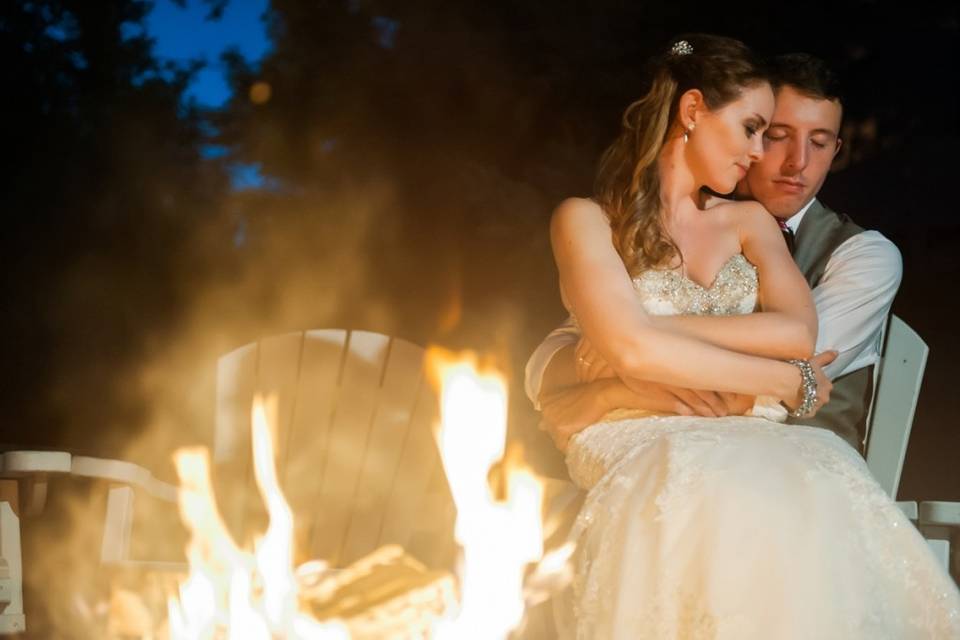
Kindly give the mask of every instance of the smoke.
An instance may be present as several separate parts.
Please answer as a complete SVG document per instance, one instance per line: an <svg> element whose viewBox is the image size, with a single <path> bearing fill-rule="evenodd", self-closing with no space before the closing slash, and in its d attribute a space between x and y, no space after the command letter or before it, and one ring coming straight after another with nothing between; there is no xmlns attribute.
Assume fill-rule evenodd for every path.
<svg viewBox="0 0 960 640"><path fill-rule="evenodd" d="M341 115L313 122L301 112L291 126L280 109L262 135L276 165L296 165L271 188L229 192L188 202L173 187L177 173L146 183L162 214L172 216L162 235L135 232L131 247L107 258L93 254L74 261L49 292L48 316L58 332L49 384L37 401L58 427L46 445L141 464L163 481L174 482L171 454L179 446L213 443L216 358L239 346L269 335L315 328L363 329L400 337L425 346L433 344L491 355L509 377L511 432L535 431L536 419L523 393L521 375L526 357L542 336L563 319L548 245L548 213L560 196L581 193L595 152L591 135L543 124L563 119L544 84L524 85L489 35L440 28L428 22L419 26L424 48L435 38L451 59L424 62L398 39L396 77L407 81L421 65L425 78L408 84L398 106L384 101L383 112L371 112L377 92L338 92ZM106 483L66 477L57 479L47 512L25 523L28 618L52 637L97 637L93 630L103 622L101 595L122 570L100 565ZM139 560L182 560L183 533L173 505L142 499L134 525L132 553ZM271 97L257 107L264 111L310 95L309 87L289 86L270 76ZM284 123L310 147L304 162L294 151L275 153ZM114 217L136 216L121 200L111 211ZM144 153L140 148L116 148L122 158ZM553 451L548 438L526 449ZM471 62L469 75L458 72L464 60ZM401 36L415 27L405 22Z"/></svg>

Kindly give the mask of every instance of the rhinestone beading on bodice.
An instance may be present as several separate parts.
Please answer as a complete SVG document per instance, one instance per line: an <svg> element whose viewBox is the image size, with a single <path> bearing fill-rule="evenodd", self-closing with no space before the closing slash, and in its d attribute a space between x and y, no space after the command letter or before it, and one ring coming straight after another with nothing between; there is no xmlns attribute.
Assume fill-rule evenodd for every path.
<svg viewBox="0 0 960 640"><path fill-rule="evenodd" d="M758 297L758 277L756 268L741 254L736 254L727 260L709 287L704 287L675 271L648 269L632 279L634 286L646 311L652 315L733 315L749 313L756 309Z"/></svg>

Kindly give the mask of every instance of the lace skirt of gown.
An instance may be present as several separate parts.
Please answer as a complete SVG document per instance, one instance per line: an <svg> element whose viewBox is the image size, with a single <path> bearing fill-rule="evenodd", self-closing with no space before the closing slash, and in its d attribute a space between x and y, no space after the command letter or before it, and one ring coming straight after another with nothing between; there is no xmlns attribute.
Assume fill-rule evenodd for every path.
<svg viewBox="0 0 960 640"><path fill-rule="evenodd" d="M588 493L573 533L578 542L576 579L565 604L557 609L565 635L585 639L696 639L735 640L960 638L960 594L917 531L870 475L861 456L832 432L819 428L784 425L757 417L700 418L647 416L612 419L593 425L573 439L566 460L573 480Z"/></svg>

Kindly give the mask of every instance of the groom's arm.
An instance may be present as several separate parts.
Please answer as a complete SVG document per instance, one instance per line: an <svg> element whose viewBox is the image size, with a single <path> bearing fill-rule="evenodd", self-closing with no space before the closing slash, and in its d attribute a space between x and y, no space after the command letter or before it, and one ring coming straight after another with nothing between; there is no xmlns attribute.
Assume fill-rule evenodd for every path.
<svg viewBox="0 0 960 640"><path fill-rule="evenodd" d="M549 394L579 383L574 366L573 351L581 335L578 328L569 317L566 322L551 332L537 347L527 362L525 369L525 391L536 409L541 410L541 398Z"/></svg>
<svg viewBox="0 0 960 640"><path fill-rule="evenodd" d="M536 409L543 411L543 403L557 400L562 392L570 391L566 396L568 407L570 398L577 398L580 403L589 403L589 407L579 405L574 413L583 415L599 413L598 418L608 411L620 408L644 409L660 412L685 413L711 416L743 413L752 407L752 398L735 394L717 394L713 392L687 390L646 381L631 381L630 388L618 379L609 379L598 385L581 384L576 372L574 351L581 335L578 327L570 319L550 333L536 349L528 361L525 371L525 389ZM603 393L594 393L602 385Z"/></svg>
<svg viewBox="0 0 960 640"><path fill-rule="evenodd" d="M832 379L875 363L879 356L882 330L902 278L902 260L899 251L893 243L876 231L865 231L851 238L838 247L829 259L822 278L812 292L819 319L817 353L831 348L838 351L837 360L823 368L826 373Z"/></svg>

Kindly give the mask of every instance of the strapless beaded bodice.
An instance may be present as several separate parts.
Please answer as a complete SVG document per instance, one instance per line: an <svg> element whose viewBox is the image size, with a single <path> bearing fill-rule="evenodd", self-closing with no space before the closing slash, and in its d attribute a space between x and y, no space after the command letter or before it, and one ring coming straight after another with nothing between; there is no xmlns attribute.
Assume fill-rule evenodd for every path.
<svg viewBox="0 0 960 640"><path fill-rule="evenodd" d="M757 308L759 284L757 270L742 254L735 254L726 261L709 287L704 287L675 271L653 269L642 272L633 279L633 285L646 312L651 315L738 315L752 313ZM632 437L656 436L655 430L642 430L628 429L622 434L616 435L608 428L610 424L633 419L650 418L650 425L661 424L658 419L670 415L639 409L615 409L604 416L603 422L608 426L600 429L589 427L573 438L567 453L568 470L577 485L587 489L611 469L628 448L625 433L632 433ZM775 422L785 422L786 411L775 397L758 396L748 416ZM669 416L672 421L677 416Z"/></svg>
<svg viewBox="0 0 960 640"><path fill-rule="evenodd" d="M646 312L652 315L735 315L749 313L756 309L758 297L758 277L756 268L741 254L736 254L727 260L709 287L704 287L675 271L647 270L633 278L633 282Z"/></svg>

